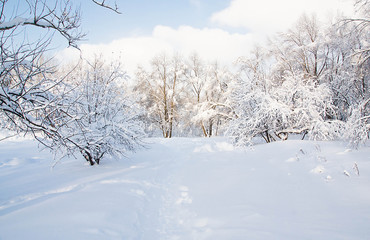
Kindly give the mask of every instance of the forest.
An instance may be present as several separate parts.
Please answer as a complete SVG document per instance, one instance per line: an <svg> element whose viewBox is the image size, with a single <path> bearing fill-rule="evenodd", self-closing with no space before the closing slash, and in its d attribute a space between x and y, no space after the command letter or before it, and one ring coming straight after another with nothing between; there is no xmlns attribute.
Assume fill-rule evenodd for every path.
<svg viewBox="0 0 370 240"><path fill-rule="evenodd" d="M14 134L29 134L60 157L80 153L92 166L107 155L116 156L145 145L142 140L146 137L197 137L228 136L236 146L247 146L253 144L253 139L261 138L266 142L285 140L292 136L316 140L345 140L356 146L369 140L370 118L370 79L369 12L370 4L368 0L354 0L354 6L360 18L347 18L338 16L336 22L322 23L313 15L304 15L287 31L270 36L267 46L255 46L254 50L236 59L232 67L206 61L196 53L186 57L176 53L159 53L150 63L150 67L138 67L135 75L129 76L118 62L103 62L98 55L93 59L80 58L80 61L61 66L46 57L56 35L63 37L69 46L77 48L84 35L80 28L80 9L74 9L70 1L57 1L53 6L42 0L29 1L27 5L28 16L9 15L9 1L1 1L0 24L1 37L0 98L0 127ZM45 30L45 34L36 41L31 41L27 36L30 27ZM92 0L92 3L111 10L113 14L119 13L118 5Z"/></svg>

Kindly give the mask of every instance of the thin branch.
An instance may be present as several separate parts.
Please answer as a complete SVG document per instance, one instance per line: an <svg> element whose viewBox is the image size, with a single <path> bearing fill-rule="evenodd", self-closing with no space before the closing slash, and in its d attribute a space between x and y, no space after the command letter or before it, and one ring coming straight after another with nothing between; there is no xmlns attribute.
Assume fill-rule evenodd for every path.
<svg viewBox="0 0 370 240"><path fill-rule="evenodd" d="M115 2L114 7L111 6L105 3L105 0L104 0L100 2L95 0L91 0L94 1L92 2L100 6L111 10L119 14L121 14L121 12L120 12L116 3Z"/></svg>

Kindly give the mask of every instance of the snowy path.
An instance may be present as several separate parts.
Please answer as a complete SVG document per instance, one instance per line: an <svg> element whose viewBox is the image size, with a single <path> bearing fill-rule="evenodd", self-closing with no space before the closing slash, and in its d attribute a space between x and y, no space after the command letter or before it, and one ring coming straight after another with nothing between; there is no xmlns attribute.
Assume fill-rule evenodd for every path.
<svg viewBox="0 0 370 240"><path fill-rule="evenodd" d="M90 167L82 164L82 160L65 160L50 170L49 153L39 153L32 141L0 143L0 239L171 239L341 239L367 239L370 234L370 148L364 148L357 151L348 150L341 143L323 143L292 141L257 146L252 149L236 150L224 139L155 139L150 148L131 155L129 160L110 160L97 167ZM354 162L358 162L360 177L353 168Z"/></svg>
<svg viewBox="0 0 370 240"><path fill-rule="evenodd" d="M167 216L165 239L274 239L278 238L289 239L357 239L356 235L363 239L370 235L370 202L366 203L370 199L370 195L366 186L357 186L358 182L370 183L368 178L351 181L343 174L344 168L353 173L351 168L354 160L341 162L338 156L347 154L343 152L336 152L334 156L329 147L326 153L322 153L319 145L314 143L304 144L296 141L297 146L292 147L279 143L268 146L258 146L247 152L234 150L228 143L209 140L208 142L193 140L189 146L180 143L174 144L173 148L179 147L178 152L188 153L183 156L178 156L177 159L182 158L181 163L173 174L171 196L167 198L166 210L164 215ZM332 160L338 160L338 167L326 157L327 153ZM360 159L366 157L369 161L369 155L357 153ZM322 167L322 172L316 172L317 166ZM369 169L370 163L364 163ZM326 164L331 170L325 169Z"/></svg>

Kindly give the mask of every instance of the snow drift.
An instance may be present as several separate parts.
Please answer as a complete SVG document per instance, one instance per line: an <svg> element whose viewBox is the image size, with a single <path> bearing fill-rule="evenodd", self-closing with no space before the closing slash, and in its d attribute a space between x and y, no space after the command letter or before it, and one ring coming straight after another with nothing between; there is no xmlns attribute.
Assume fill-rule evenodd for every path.
<svg viewBox="0 0 370 240"><path fill-rule="evenodd" d="M89 167L83 164L83 159L65 159L55 165L49 152L39 152L36 142L29 140L12 141L8 140L0 142L0 239L199 239L366 239L370 234L370 147L354 150L348 149L344 143L336 142L288 141L256 146L245 149L236 149L224 138L176 138L172 139L148 139L151 143L148 149L129 155L127 159L105 161L99 166Z"/></svg>

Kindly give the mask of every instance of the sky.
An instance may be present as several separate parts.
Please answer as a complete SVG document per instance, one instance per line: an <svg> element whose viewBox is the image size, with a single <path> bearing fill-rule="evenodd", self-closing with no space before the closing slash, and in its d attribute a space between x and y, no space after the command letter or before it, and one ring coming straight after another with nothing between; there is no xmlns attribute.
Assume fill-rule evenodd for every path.
<svg viewBox="0 0 370 240"><path fill-rule="evenodd" d="M134 73L138 65L147 65L154 56L165 52L170 55L175 53L187 56L195 52L206 61L217 61L223 64L230 64L241 56L247 55L255 45L264 45L267 37L271 36L277 32L289 29L298 19L304 13L309 15L314 14L323 22L327 22L338 14L353 15L353 0L223 0L116 0L117 4L122 14L117 14L107 9L99 7L87 0L81 0L75 4L80 4L82 15L81 29L87 33L86 39L79 44L81 52L69 47L58 51L56 59L66 61L77 58L80 54L86 58L104 53L105 58L111 60L119 59L130 74Z"/></svg>

